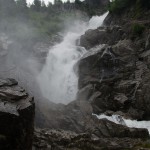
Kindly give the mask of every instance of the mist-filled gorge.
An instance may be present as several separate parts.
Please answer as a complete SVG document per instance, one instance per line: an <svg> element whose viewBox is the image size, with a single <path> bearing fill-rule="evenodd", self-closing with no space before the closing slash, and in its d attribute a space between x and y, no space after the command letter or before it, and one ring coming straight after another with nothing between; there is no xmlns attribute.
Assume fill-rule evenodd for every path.
<svg viewBox="0 0 150 150"><path fill-rule="evenodd" d="M39 84L41 88L43 95L47 97L46 98L55 103L61 103L65 104L71 102L71 101L76 99L76 95L78 90L78 78L74 68L77 62L83 55L86 51L83 47L79 47L80 43L76 43L78 42L80 37L86 30L90 29L94 29L102 25L104 19L107 15L109 13L107 13L100 17L92 17L88 24L88 22L75 21L75 23L71 29L68 29L68 33L65 34L63 40L60 44L55 45L52 49L49 50L49 53L46 60L46 63L38 77Z"/></svg>
<svg viewBox="0 0 150 150"><path fill-rule="evenodd" d="M1 0L0 3L0 150L7 150L98 150L114 150L129 150L150 149L150 64L150 5L149 1L143 0L85 0L65 1L57 0L46 2L48 1L35 0L31 2L24 0Z"/></svg>

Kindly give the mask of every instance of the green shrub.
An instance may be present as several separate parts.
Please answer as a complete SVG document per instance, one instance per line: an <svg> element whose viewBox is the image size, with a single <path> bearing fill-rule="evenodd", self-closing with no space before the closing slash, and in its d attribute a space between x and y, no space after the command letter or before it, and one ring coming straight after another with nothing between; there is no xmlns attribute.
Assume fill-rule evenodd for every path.
<svg viewBox="0 0 150 150"><path fill-rule="evenodd" d="M137 16L139 16L141 14L141 10L146 8L150 9L150 0L114 0L109 4L108 8L111 13L115 13L117 14L121 13L124 9L129 7L132 6L130 5L135 6Z"/></svg>
<svg viewBox="0 0 150 150"><path fill-rule="evenodd" d="M131 28L132 28L132 32L135 36L136 35L140 36L144 31L145 30L145 26L137 23L133 24Z"/></svg>

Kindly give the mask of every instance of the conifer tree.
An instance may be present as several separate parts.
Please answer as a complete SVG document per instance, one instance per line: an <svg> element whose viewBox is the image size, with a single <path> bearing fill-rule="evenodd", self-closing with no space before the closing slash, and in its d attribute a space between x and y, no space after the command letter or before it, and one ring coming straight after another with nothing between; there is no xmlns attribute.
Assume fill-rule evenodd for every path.
<svg viewBox="0 0 150 150"><path fill-rule="evenodd" d="M34 0L34 8L33 6L34 10L39 11L40 11L41 7L41 1L39 0Z"/></svg>
<svg viewBox="0 0 150 150"><path fill-rule="evenodd" d="M22 13L26 13L27 9L27 4L26 0L17 0L16 2L18 10Z"/></svg>
<svg viewBox="0 0 150 150"><path fill-rule="evenodd" d="M41 5L41 11L44 12L47 10L46 4L45 4L44 0L42 0Z"/></svg>

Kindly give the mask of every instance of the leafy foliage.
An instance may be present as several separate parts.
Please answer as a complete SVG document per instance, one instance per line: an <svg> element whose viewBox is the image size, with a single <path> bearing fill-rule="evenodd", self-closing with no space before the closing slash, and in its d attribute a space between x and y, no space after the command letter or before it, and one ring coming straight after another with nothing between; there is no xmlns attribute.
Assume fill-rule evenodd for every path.
<svg viewBox="0 0 150 150"><path fill-rule="evenodd" d="M121 12L131 4L132 1L132 3L136 0L130 1L132 0L114 0L110 3L109 7L109 11L115 13L120 13Z"/></svg>

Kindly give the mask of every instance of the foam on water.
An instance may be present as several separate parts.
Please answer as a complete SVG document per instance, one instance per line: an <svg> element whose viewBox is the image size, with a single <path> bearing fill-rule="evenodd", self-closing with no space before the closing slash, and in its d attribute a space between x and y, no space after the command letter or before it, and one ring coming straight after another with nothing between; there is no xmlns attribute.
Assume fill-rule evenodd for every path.
<svg viewBox="0 0 150 150"><path fill-rule="evenodd" d="M150 134L150 121L140 121L134 120L126 119L118 115L107 116L103 114L101 115L96 115L98 119L104 119L104 118L109 120L110 121L115 122L113 123L125 125L129 127L142 128L147 128ZM94 113L93 115L95 115Z"/></svg>

